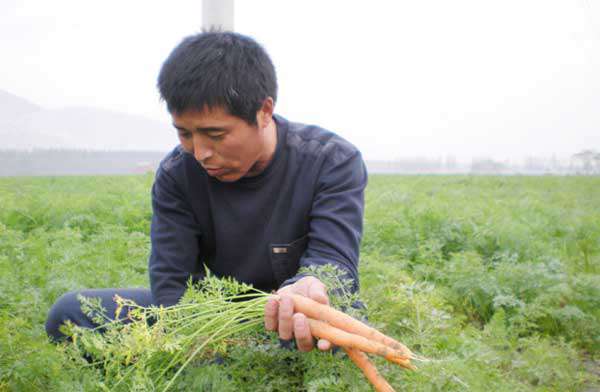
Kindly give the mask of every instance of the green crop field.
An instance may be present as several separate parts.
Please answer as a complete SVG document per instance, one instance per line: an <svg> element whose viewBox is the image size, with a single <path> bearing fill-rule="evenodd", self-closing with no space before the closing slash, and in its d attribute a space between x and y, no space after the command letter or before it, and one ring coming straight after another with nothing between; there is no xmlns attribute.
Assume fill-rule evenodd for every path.
<svg viewBox="0 0 600 392"><path fill-rule="evenodd" d="M418 372L407 372L379 360L374 361L397 391L596 391L600 389L600 177L376 176L372 175L367 191L365 226L361 258L361 297L367 305L369 321L377 328L397 338L431 361L418 364ZM102 368L70 357L65 347L49 344L43 327L48 308L64 292L78 288L147 286L147 264L151 210L149 192L153 179L152 175L115 177L0 178L0 391L109 391L110 380L102 379ZM297 353L272 346L232 347L223 364L195 363L186 369L172 390L219 391L370 391L370 386L342 353Z"/></svg>

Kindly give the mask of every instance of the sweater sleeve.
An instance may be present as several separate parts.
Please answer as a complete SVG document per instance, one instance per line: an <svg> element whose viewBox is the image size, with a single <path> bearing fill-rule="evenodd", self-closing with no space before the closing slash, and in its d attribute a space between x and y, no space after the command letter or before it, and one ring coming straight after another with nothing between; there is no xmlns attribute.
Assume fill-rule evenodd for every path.
<svg viewBox="0 0 600 392"><path fill-rule="evenodd" d="M152 189L152 204L153 212L150 235L151 239L151 252L149 260L149 270L151 291L154 304L159 305L170 306L177 303L186 289L188 280L191 276L194 282L204 278L204 272L200 258L200 230L190 206L174 179L163 169L159 167Z"/></svg>
<svg viewBox="0 0 600 392"><path fill-rule="evenodd" d="M307 267L317 265L332 264L346 273L346 278L350 278L353 282L353 290L358 290L359 286L358 270L359 252L363 226L364 202L364 190L367 184L367 171L360 152L356 151L345 157L333 156L325 161L317 183L317 190L314 197L310 214L309 233L309 240L307 248L300 260L300 267ZM282 286L290 285L306 275L299 274L284 282Z"/></svg>

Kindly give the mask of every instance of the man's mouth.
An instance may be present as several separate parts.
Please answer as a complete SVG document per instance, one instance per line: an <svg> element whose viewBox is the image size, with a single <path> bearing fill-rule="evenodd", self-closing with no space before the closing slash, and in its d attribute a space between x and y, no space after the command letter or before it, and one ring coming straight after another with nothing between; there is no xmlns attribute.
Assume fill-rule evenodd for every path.
<svg viewBox="0 0 600 392"><path fill-rule="evenodd" d="M205 167L206 172L211 176L213 177L217 177L225 173L226 171L225 169L221 168L209 168Z"/></svg>

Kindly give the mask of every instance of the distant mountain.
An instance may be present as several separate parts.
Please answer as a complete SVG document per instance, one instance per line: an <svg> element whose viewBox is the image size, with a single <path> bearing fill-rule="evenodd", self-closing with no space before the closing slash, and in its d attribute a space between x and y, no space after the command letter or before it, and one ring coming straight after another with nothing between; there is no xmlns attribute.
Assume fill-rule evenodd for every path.
<svg viewBox="0 0 600 392"><path fill-rule="evenodd" d="M142 116L89 107L69 107L58 109L44 109L23 99L0 90L0 116L4 121L0 119L0 149L15 149L22 150L55 148L72 149L105 150L169 151L178 143L175 130L169 125Z"/></svg>
<svg viewBox="0 0 600 392"><path fill-rule="evenodd" d="M37 111L42 108L22 98L10 93L0 89L0 121L5 121L8 119L22 116Z"/></svg>

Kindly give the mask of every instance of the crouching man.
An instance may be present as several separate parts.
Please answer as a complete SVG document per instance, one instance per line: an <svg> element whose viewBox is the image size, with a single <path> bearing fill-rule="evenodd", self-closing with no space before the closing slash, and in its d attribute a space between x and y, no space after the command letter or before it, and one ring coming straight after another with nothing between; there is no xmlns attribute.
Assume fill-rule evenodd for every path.
<svg viewBox="0 0 600 392"><path fill-rule="evenodd" d="M265 327L287 341L294 340L301 351L314 349L314 342L304 314L294 313L292 300L284 294L297 293L328 304L327 287L315 277L297 273L300 267L333 264L348 275L358 290L358 265L367 174L360 152L352 145L333 133L316 126L292 122L275 113L277 84L274 66L264 49L251 38L231 32L204 32L184 39L164 62L158 78L158 88L170 114L180 142L160 163L152 189L151 254L149 260L150 289L97 289L80 291L81 295L100 297L109 315L114 316L116 305L113 300L115 293L143 305L175 305L185 291L188 279L202 280L206 265L216 276L230 276L264 291L277 291L283 298L279 301L271 300L265 307ZM50 310L46 325L47 333L55 340L65 339L58 327L67 320L85 327L95 327L94 322L81 312L76 292L70 292L61 297ZM330 349L329 341L317 341L318 349Z"/></svg>

